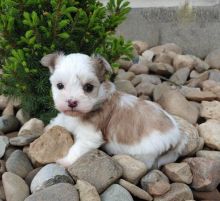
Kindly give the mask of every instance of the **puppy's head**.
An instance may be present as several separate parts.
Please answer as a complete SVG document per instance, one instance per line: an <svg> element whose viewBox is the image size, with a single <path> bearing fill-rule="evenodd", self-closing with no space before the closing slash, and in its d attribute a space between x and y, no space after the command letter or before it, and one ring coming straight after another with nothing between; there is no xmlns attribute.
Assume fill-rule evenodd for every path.
<svg viewBox="0 0 220 201"><path fill-rule="evenodd" d="M51 73L50 80L52 85L52 89L53 97L56 109L67 114L72 115L82 115L94 110L99 106L106 97L108 88L105 88L104 85L105 76L106 72L111 71L111 67L107 61L103 58L99 56L90 57L86 55L82 54L75 54L65 55L61 53L55 53L44 56L41 60L41 64L49 68Z"/></svg>

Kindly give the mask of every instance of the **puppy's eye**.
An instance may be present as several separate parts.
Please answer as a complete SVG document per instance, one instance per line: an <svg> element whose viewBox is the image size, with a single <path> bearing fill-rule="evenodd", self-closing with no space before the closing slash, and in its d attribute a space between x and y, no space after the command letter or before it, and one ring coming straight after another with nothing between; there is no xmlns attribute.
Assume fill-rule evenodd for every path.
<svg viewBox="0 0 220 201"><path fill-rule="evenodd" d="M84 85L83 88L84 91L89 93L90 91L91 93L94 87L92 84L87 83L87 84Z"/></svg>
<svg viewBox="0 0 220 201"><path fill-rule="evenodd" d="M64 85L62 83L58 83L57 86L58 89L60 90L64 88Z"/></svg>

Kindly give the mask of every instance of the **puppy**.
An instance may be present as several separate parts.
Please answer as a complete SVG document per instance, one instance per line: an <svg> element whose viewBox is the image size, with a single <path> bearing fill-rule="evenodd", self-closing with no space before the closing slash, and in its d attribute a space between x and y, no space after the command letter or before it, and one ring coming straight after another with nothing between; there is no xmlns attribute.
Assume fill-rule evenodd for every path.
<svg viewBox="0 0 220 201"><path fill-rule="evenodd" d="M66 167L72 164L81 156L90 150L98 148L102 146L105 151L110 154L128 154L145 162L150 169L154 163L158 167L164 164L175 161L179 157L183 151L187 140L181 136L178 126L173 117L166 112L159 106L152 102L139 99L137 97L117 91L113 83L105 80L106 72L111 72L111 67L105 59L99 56L95 57L90 57L83 54L73 54L65 55L61 53L53 53L43 57L41 61L42 65L48 67L51 73L50 79L55 107L60 113L51 121L49 126L59 125L64 127L74 135L75 142L65 157L56 162Z"/></svg>

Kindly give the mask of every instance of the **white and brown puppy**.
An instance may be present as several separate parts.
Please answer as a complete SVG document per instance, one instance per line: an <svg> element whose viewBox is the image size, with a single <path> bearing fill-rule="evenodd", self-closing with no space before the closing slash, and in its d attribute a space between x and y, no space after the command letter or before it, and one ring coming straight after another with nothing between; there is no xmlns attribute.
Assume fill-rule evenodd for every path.
<svg viewBox="0 0 220 201"><path fill-rule="evenodd" d="M101 57L92 57L82 54L76 54L64 55L60 53L53 53L43 57L41 61L41 65L49 67L51 74L50 80L52 85L52 89L53 97L56 109L61 112L51 121L50 126L57 125L63 126L74 135L75 143L71 148L65 157L56 162L64 166L69 166L81 156L92 149L98 148L103 145L103 148L110 154L129 154L145 162L149 168L156 162L158 166L175 161L182 153L186 143L186 139L181 136L178 126L173 118L156 104L152 102L141 100L136 97L116 90L114 84L104 79L106 71L111 71L111 67L105 59Z"/></svg>

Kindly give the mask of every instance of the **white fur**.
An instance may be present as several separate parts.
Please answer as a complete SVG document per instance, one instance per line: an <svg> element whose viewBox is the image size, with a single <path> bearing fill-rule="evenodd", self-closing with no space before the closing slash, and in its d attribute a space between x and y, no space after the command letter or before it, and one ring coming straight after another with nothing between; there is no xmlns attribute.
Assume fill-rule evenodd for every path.
<svg viewBox="0 0 220 201"><path fill-rule="evenodd" d="M50 79L52 86L52 90L55 107L61 112L55 119L51 121L50 126L57 125L63 126L73 134L75 142L65 157L56 162L64 166L69 166L85 153L93 149L98 148L104 143L101 131L95 129L95 126L79 119L81 118L68 116L62 113L69 109L68 107L67 100L70 99L80 101L76 111L87 113L92 110L95 106L101 103L115 91L113 83L110 88L105 88L98 80L91 64L91 58L85 55L79 54L71 54L67 56L61 55L55 67L55 70L51 76ZM157 110L161 110L172 120L174 127L168 132L164 133L160 133L156 130L149 135L145 136L137 143L133 145L120 144L114 139L103 146L106 151L111 154L129 154L144 161L148 165L149 169L158 160L158 166L162 165L166 163L175 161L185 147L185 138L181 143L181 137L179 131L178 126L173 118L156 104L148 101L145 102L152 104ZM92 97L83 92L82 84L92 79L95 83L97 88L97 93ZM125 94L120 97L119 104L122 107L133 107L137 100L137 97ZM66 87L62 90L58 90L56 84L62 82ZM172 146L174 150L170 150Z"/></svg>
<svg viewBox="0 0 220 201"><path fill-rule="evenodd" d="M132 95L127 94L123 94L120 98L120 106L123 107L129 107L127 106L133 107L137 101L137 97L136 97Z"/></svg>
<svg viewBox="0 0 220 201"><path fill-rule="evenodd" d="M97 131L92 124L86 123L82 123L82 122L79 118L75 117L71 117L66 115L62 113L60 113L55 119L51 121L50 126L51 127L55 125L59 125L64 127L70 132L73 134L75 143L74 144L70 149L66 157L62 158L56 162L66 167L70 165L74 162L81 156L89 151L90 151L99 147L104 143L101 131Z"/></svg>

